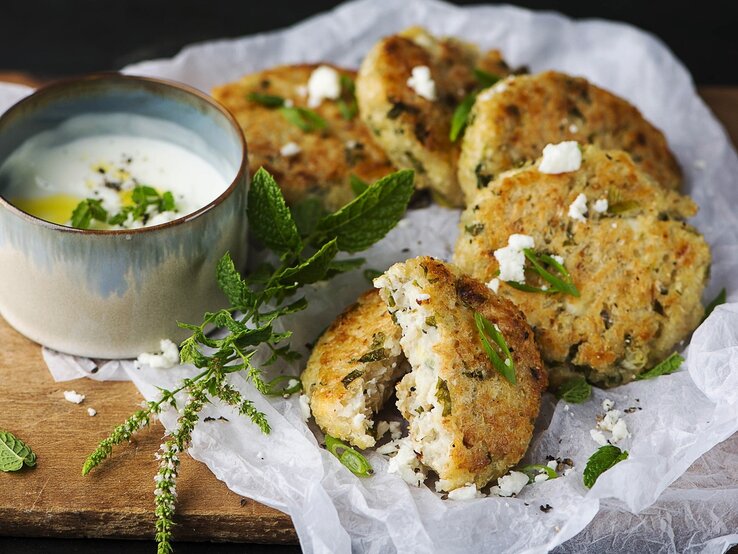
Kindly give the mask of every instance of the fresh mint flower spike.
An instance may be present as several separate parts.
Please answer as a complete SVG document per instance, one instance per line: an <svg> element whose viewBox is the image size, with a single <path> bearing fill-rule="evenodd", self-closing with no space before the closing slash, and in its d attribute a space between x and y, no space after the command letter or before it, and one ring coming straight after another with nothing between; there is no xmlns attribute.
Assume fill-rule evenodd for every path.
<svg viewBox="0 0 738 554"><path fill-rule="evenodd" d="M479 312L475 312L474 317L480 340L485 351L496 370L502 375L512 384L516 384L516 379L514 363L510 351L502 334L497 327L485 318ZM504 356L504 361L493 344L497 346Z"/></svg>
<svg viewBox="0 0 738 554"><path fill-rule="evenodd" d="M298 377L289 375L281 375L271 380L266 383L268 388L267 396L280 396L287 397L299 392L302 390L302 384ZM293 381L296 382L291 385L289 383Z"/></svg>
<svg viewBox="0 0 738 554"><path fill-rule="evenodd" d="M354 449L345 443L329 435L325 435L326 448L346 467L354 474L360 477L368 477L373 474L373 470L371 466L364 456Z"/></svg>

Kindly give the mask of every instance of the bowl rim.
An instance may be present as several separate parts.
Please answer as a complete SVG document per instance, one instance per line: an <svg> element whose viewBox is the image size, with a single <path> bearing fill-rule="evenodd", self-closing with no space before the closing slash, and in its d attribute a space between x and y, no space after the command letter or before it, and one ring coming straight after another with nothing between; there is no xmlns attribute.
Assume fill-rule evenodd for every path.
<svg viewBox="0 0 738 554"><path fill-rule="evenodd" d="M110 72L97 72L81 76L59 79L40 87L14 104L0 115L0 126L9 115L42 96L55 93L75 85L103 81L133 83L139 82L163 88L175 88L208 104L222 114L230 125L241 146L241 163L234 177L228 187L212 201L199 209L167 222L152 226L127 229L81 229L48 221L21 210L0 194L0 207L29 222L56 231L81 234L110 236L135 234L156 231L184 224L199 217L225 201L241 183L244 177L248 178L248 155L247 144L242 130L234 116L213 98L196 88L174 80L146 76L130 75L112 71Z"/></svg>

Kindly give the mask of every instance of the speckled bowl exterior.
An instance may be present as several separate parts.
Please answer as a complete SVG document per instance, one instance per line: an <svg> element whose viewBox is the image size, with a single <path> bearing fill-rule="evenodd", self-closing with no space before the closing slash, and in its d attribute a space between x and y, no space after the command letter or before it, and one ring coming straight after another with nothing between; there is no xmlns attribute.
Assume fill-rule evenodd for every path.
<svg viewBox="0 0 738 554"><path fill-rule="evenodd" d="M216 284L215 269L217 261L228 250L239 268L245 263L247 242L246 202L249 181L246 146L241 130L231 116L204 94L176 83L116 74L103 74L52 84L22 100L0 117L0 164L26 139L79 114L121 112L165 119L197 133L233 170L234 177L229 187L209 205L166 224L146 228L117 231L80 230L44 221L19 210L2 197L4 184L0 182L0 314L14 328L36 342L65 353L98 358L128 358L145 351L158 351L160 339L182 340L186 335L176 322L200 323L204 311L214 311L226 303Z"/></svg>

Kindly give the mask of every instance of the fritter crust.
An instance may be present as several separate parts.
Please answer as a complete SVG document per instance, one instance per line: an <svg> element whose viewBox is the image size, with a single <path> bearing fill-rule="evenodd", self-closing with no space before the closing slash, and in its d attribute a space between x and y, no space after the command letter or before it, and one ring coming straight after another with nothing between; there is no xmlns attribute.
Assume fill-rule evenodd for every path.
<svg viewBox="0 0 738 554"><path fill-rule="evenodd" d="M627 101L580 78L552 71L537 74L514 76L506 79L478 96L470 116L470 122L463 139L458 178L468 203L489 182L501 173L537 158L546 144L574 140L583 144L590 143L604 149L616 149L628 152L641 170L645 171L666 189L679 190L682 179L681 170L662 132L646 121L639 111Z"/></svg>
<svg viewBox="0 0 738 554"><path fill-rule="evenodd" d="M361 116L397 167L415 169L417 188L430 188L452 205L463 206L463 198L456 177L460 143L451 143L449 135L453 112L460 102L479 84L472 70L479 68L499 76L509 75L510 71L497 49L481 54L476 46L451 38L436 38L423 29L416 27L383 39L372 48L362 63L357 80L356 92ZM417 94L407 83L413 68L419 66L429 66L436 89L437 100L429 100Z"/></svg>
<svg viewBox="0 0 738 554"><path fill-rule="evenodd" d="M541 394L547 385L547 373L535 343L533 332L519 309L506 299L496 295L479 281L463 274L454 266L429 257L419 257L394 266L374 282L403 330L401 345L413 369L397 385L398 406L409 423L410 436L422 462L439 474L439 490L451 490L474 482L479 489L491 480L499 477L522 458L527 449L539 409ZM496 371L483 350L474 320L475 310L499 327L513 355L517 384L512 384ZM447 390L447 400L439 398L443 389Z"/></svg>
<svg viewBox="0 0 738 554"><path fill-rule="evenodd" d="M371 433L373 426L372 418L392 393L394 384L407 367L399 344L400 329L392 320L377 290L373 289L361 295L355 303L342 313L322 335L313 350L301 378L303 389L308 397L312 413L318 425L324 432L361 448L373 446L377 440Z"/></svg>
<svg viewBox="0 0 738 554"><path fill-rule="evenodd" d="M590 145L583 149L582 167L577 171L555 175L541 174L534 165L503 174L480 193L462 215L454 260L463 270L486 282L496 277L499 267L494 251L507 245L510 234L525 234L534 238L536 251L561 256L581 296L522 292L502 282L498 293L516 303L526 315L535 332L544 359L549 366L552 384L556 385L573 374L583 374L592 383L607 387L626 383L664 359L699 324L703 311L700 299L707 280L710 264L710 249L702 236L684 220L698 212L692 199L661 187L639 168L625 151L602 151ZM568 208L580 193L585 194L590 205L586 222L578 222L568 216ZM609 199L608 211L600 214L592 208L597 199ZM539 287L542 283L528 271L528 281Z"/></svg>
<svg viewBox="0 0 738 554"><path fill-rule="evenodd" d="M349 120L343 117L336 101L326 99L316 108L312 108L329 124L325 130L307 133L285 119L278 109L267 107L248 99L247 94L254 92L279 96L291 100L296 107L307 107L307 97L303 94L311 73L320 65L314 64L280 66L245 76L236 82L213 88L212 95L234 115L242 129L247 142L251 174L261 167L267 169L277 180L288 203L293 205L309 197L319 197L327 210L334 211L355 197L349 182L351 173L370 183L394 171L394 167L372 137L358 115ZM300 146L300 153L292 156L281 155L282 147L291 142ZM321 63L333 67L342 75L355 79L356 72Z"/></svg>

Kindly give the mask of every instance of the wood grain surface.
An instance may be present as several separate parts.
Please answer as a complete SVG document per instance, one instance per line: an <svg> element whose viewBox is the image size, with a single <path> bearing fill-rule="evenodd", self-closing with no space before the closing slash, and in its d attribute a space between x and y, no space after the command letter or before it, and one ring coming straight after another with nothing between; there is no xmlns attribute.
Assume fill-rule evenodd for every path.
<svg viewBox="0 0 738 554"><path fill-rule="evenodd" d="M0 319L0 429L8 430L32 446L38 457L36 468L0 475L0 535L27 536L147 538L153 537L153 476L157 469L153 456L161 441L163 429L158 423L140 434L131 446L116 449L113 458L86 477L82 478L81 469L85 457L108 432L132 413L142 399L133 385L125 382L97 382L86 379L63 383L54 382L44 364L39 346L21 336ZM285 514L234 494L203 465L184 456L178 488L179 496L176 537L181 540L196 540L291 543L297 540L290 518ZM699 92L723 122L734 142L738 142L738 87L702 87ZM81 406L64 401L63 391L71 388L87 396ZM26 75L0 73L0 78L30 84L36 83ZM87 416L87 406L97 409L96 417Z"/></svg>

